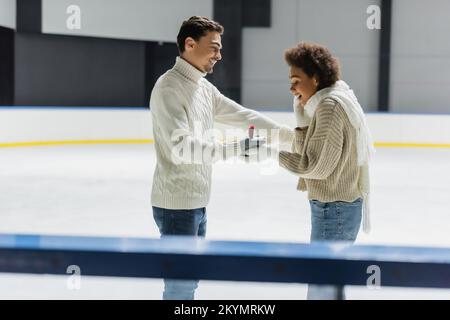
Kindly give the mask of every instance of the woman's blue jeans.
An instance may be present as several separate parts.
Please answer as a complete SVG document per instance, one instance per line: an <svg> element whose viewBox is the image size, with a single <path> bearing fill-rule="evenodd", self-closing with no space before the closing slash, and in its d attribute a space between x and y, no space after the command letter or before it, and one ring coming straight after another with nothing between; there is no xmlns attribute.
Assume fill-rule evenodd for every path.
<svg viewBox="0 0 450 320"><path fill-rule="evenodd" d="M363 200L360 198L353 202L343 202L339 201L335 202L325 203L315 200L310 200L311 214L311 242L320 241L349 241L353 243L355 241L359 231L362 217L362 210ZM313 300L324 299L345 299L343 287L316 285L309 285L308 290L307 299Z"/></svg>

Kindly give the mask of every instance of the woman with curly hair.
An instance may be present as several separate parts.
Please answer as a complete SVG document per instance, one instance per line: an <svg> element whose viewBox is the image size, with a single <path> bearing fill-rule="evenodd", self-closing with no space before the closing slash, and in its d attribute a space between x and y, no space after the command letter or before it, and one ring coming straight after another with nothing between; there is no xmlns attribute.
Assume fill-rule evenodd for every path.
<svg viewBox="0 0 450 320"><path fill-rule="evenodd" d="M327 48L316 44L303 42L285 52L285 59L290 68L290 90L294 97L294 111L298 122L291 152L281 151L279 155L280 166L299 176L298 190L307 191L311 209L311 241L355 241L362 221L364 230L368 232L370 228L369 217L369 159L374 150L372 141L363 110L353 92L345 82L339 79L339 64ZM308 289L308 299L330 299L343 298L343 287L337 287L310 285Z"/></svg>

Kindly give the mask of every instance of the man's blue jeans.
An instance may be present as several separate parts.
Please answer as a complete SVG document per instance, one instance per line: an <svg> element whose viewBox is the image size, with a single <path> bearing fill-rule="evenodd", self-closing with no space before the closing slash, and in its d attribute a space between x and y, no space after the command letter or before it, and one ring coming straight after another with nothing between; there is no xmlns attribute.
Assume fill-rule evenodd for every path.
<svg viewBox="0 0 450 320"><path fill-rule="evenodd" d="M169 235L180 235L204 237L206 234L206 226L207 224L206 209L202 208L189 210L173 210L155 207L153 207L153 215L162 237ZM198 280L178 280L164 279L164 287L163 300L193 300L195 292L198 286Z"/></svg>
<svg viewBox="0 0 450 320"><path fill-rule="evenodd" d="M352 243L355 241L360 227L362 216L362 199L358 199L352 203L339 201L337 202L323 203L316 200L310 200L311 214L311 222L312 226L311 233L311 242L316 241L348 241ZM324 299L345 299L343 287L314 285L309 285L308 290L307 299L313 300Z"/></svg>

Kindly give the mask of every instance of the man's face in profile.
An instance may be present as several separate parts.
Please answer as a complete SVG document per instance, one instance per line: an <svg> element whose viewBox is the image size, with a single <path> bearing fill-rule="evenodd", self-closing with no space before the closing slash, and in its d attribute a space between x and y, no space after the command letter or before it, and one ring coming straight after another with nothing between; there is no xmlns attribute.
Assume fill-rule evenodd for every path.
<svg viewBox="0 0 450 320"><path fill-rule="evenodd" d="M191 38L187 38L185 44L185 51L182 56L184 58L202 72L207 73L212 73L215 64L222 58L221 55L222 44L221 43L221 36L219 32L212 32L208 32L208 33L197 41Z"/></svg>

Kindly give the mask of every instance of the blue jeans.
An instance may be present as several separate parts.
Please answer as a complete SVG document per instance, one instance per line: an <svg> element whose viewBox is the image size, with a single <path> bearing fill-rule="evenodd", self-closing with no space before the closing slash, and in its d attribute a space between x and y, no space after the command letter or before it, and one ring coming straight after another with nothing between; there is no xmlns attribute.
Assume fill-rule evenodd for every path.
<svg viewBox="0 0 450 320"><path fill-rule="evenodd" d="M204 237L206 234L206 227L207 221L206 212L206 208L202 208L189 210L175 210L153 207L153 215L162 237L169 235L179 235ZM198 286L198 280L180 280L164 279L164 287L163 300L193 300L195 292Z"/></svg>
<svg viewBox="0 0 450 320"><path fill-rule="evenodd" d="M360 227L362 216L362 206L363 202L361 198L353 202L343 202L339 201L335 202L325 203L315 200L310 200L311 214L311 242L316 241L349 241L353 243L356 239ZM315 300L320 299L345 299L343 287L316 285L309 285L308 290L307 299Z"/></svg>

